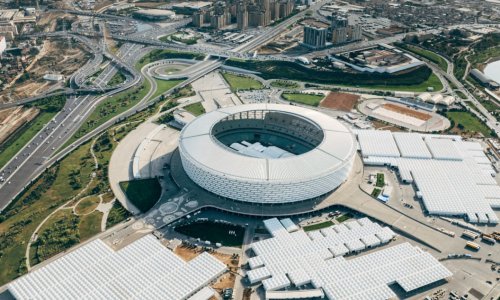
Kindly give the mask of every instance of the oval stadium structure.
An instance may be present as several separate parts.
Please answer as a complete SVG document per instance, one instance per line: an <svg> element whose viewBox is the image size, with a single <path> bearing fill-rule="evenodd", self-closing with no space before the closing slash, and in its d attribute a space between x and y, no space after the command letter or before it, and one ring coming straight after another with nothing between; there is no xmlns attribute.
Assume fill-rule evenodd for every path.
<svg viewBox="0 0 500 300"><path fill-rule="evenodd" d="M195 119L185 126L180 134L179 150L184 170L193 181L203 188L217 195L235 200L263 204L282 204L312 199L326 194L334 190L346 180L352 168L356 152L356 144L354 135L348 128L334 118L313 110L290 105L270 104L251 104L222 108L205 114Z"/></svg>

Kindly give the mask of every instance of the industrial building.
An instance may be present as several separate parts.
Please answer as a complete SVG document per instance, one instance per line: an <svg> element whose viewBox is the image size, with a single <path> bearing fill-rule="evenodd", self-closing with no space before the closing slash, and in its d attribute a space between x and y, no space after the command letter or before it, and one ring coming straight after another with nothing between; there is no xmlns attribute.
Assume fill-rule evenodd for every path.
<svg viewBox="0 0 500 300"><path fill-rule="evenodd" d="M489 160L483 151L482 147L478 142L463 141L460 136L448 135L431 135L412 133L392 133L388 131L364 130L355 131L360 147L363 160L366 165L390 166L398 170L398 174L402 182L415 184L416 194L421 199L426 211L431 215L450 216L460 216L472 223L485 223L496 224L500 221L493 210L500 208L500 187L493 177L495 173Z"/></svg>
<svg viewBox="0 0 500 300"><path fill-rule="evenodd" d="M252 243L250 247L255 255L248 260L251 270L246 273L250 283L262 282L267 298L280 299L298 299L293 296L301 294L311 298L315 297L330 299L391 299L397 297L389 285L396 283L407 293L427 285L452 276L452 273L430 254L407 243L401 244L354 258L348 259L342 257L348 253L357 252L390 242L396 235L387 227L382 227L366 218L347 222L307 233L290 226L291 221L274 219L264 221L265 228L272 234L272 238Z"/></svg>
<svg viewBox="0 0 500 300"><path fill-rule="evenodd" d="M347 180L353 166L356 150L356 143L352 132L340 122L320 112L295 106L272 104L250 104L223 108L205 114L192 121L184 127L180 135L179 150L184 170L193 181L206 190L222 197L239 201L264 204L281 204L307 200L324 195L334 190Z"/></svg>
<svg viewBox="0 0 500 300"><path fill-rule="evenodd" d="M164 246L152 234L146 236L130 244L118 251L113 250L101 240L97 239L67 254L60 258L17 279L8 285L8 290L15 299L152 299L187 299L200 293L207 294L206 286L215 280L227 270L225 265L208 253L203 253L188 262L186 262Z"/></svg>
<svg viewBox="0 0 500 300"><path fill-rule="evenodd" d="M328 32L328 28L327 24L315 21L309 21L304 24L303 45L310 48L315 49L320 49L325 47L326 45Z"/></svg>

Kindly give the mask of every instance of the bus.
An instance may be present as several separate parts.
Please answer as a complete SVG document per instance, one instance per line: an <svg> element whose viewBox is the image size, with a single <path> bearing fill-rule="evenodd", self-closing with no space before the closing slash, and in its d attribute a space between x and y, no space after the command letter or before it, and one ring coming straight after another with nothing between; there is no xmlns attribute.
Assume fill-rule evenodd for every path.
<svg viewBox="0 0 500 300"><path fill-rule="evenodd" d="M479 251L480 247L477 243L471 242L467 242L466 245L466 247L468 247L472 249L477 251L478 249Z"/></svg>

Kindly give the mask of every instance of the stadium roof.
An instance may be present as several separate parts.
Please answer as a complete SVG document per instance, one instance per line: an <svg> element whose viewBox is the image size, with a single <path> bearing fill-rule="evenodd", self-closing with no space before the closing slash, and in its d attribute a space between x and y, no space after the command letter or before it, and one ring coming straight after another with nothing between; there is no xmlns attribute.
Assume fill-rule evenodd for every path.
<svg viewBox="0 0 500 300"><path fill-rule="evenodd" d="M204 252L187 263L165 247L153 235L148 235L116 252L99 239L93 241L46 265L21 277L10 284L8 288L11 294L17 299L187 299L226 271L225 265L209 254Z"/></svg>
<svg viewBox="0 0 500 300"><path fill-rule="evenodd" d="M271 219L264 221L265 227L269 230L273 237L269 239L253 243L251 247L257 256L249 258L249 265L253 269L247 272L250 282L262 282L267 293L271 291L269 299L276 295L273 291L294 288L305 288L307 284L311 284L314 289L322 289L328 299L386 299L397 297L388 286L396 282L407 292L448 277L453 275L431 255L407 243L401 244L352 259L345 259L341 256L334 257L332 249L340 245L363 243L364 238L372 239L379 238L379 242L388 242L395 234L387 227L383 228L364 217L363 219L347 222L307 234L301 230L290 234L277 219ZM260 263L252 264L253 260L260 260Z"/></svg>
<svg viewBox="0 0 500 300"><path fill-rule="evenodd" d="M430 214L447 215L464 215L472 223L498 223L498 218L492 208L500 208L500 187L491 175L495 173L489 160L484 153L479 143L463 141L460 136L429 135L412 133L392 133L385 131L364 130L356 132L361 147L364 163L374 165L390 165L398 168L401 179L407 182L415 182L426 209ZM393 144L397 146L395 151Z"/></svg>
<svg viewBox="0 0 500 300"><path fill-rule="evenodd" d="M356 151L356 143L353 134L345 125L325 114L309 109L289 105L267 104L250 104L223 108L207 113L197 118L184 127L180 139L179 146L183 148L184 154L191 157L199 167L223 174L228 177L241 178L258 181L293 182L300 182L305 179L318 178L341 168L350 162ZM316 124L323 130L324 139L317 147L303 154L275 159L263 157L259 158L246 156L238 153L221 144L211 133L212 127L223 118L237 113L255 110L265 110L278 111L296 115L309 120Z"/></svg>

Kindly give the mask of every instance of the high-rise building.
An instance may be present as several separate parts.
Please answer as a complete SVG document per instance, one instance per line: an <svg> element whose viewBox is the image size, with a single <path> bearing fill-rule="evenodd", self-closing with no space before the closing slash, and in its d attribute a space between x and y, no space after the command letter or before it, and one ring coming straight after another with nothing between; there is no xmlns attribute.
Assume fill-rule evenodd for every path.
<svg viewBox="0 0 500 300"><path fill-rule="evenodd" d="M211 21L210 23L212 28L218 29L222 28L226 25L225 16L226 15L214 15L211 17Z"/></svg>
<svg viewBox="0 0 500 300"><path fill-rule="evenodd" d="M357 25L349 25L348 30L348 37L349 41L358 41L362 40L362 28L360 24L355 24Z"/></svg>
<svg viewBox="0 0 500 300"><path fill-rule="evenodd" d="M342 44L347 42L347 27L340 27L336 28L333 28L332 31L332 43L335 45Z"/></svg>
<svg viewBox="0 0 500 300"><path fill-rule="evenodd" d="M192 22L195 27L199 27L198 28L203 26L203 15L199 12L197 12L192 15Z"/></svg>
<svg viewBox="0 0 500 300"><path fill-rule="evenodd" d="M327 38L328 30L326 25L319 24L319 22L315 22L313 23L309 23L304 26L304 37L303 42L305 46L316 49L325 47Z"/></svg>
<svg viewBox="0 0 500 300"><path fill-rule="evenodd" d="M247 4L242 1L240 1L237 6L237 28L240 30L244 30L248 28L248 18L249 18L247 9L246 5Z"/></svg>

